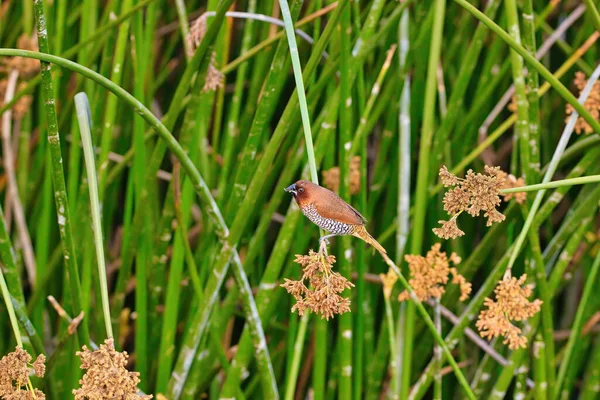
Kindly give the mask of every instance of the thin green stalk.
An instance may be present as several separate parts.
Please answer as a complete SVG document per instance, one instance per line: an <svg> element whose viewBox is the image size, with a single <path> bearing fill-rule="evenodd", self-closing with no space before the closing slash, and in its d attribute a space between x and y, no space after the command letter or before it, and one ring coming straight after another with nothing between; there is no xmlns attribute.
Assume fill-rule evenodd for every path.
<svg viewBox="0 0 600 400"><path fill-rule="evenodd" d="M71 215L67 195L58 128L50 62L48 58L54 57L43 53L48 53L49 49L43 0L35 0L35 15L39 49L40 53L28 52L30 56L36 55L41 62L42 88L45 104L44 108L47 126L47 136L50 149L52 176L54 188L54 195L60 236L63 243L62 247L64 260L67 267L67 273L71 289L72 309L77 316L82 309L82 296L75 250L74 240L71 228ZM85 320L81 325L79 332L81 336L81 341L86 344L90 342L87 324ZM16 55L23 51L16 51Z"/></svg>
<svg viewBox="0 0 600 400"><path fill-rule="evenodd" d="M528 185L520 187L514 188L501 189L500 192L503 194L523 192L529 192L550 189L564 187L568 187L578 185L600 182L600 175L591 175L582 177L565 179L544 183L532 185Z"/></svg>
<svg viewBox="0 0 600 400"><path fill-rule="evenodd" d="M390 298L384 294L386 328L389 338L390 351L389 370L390 376L391 374L390 385L387 395L387 399L398 399L399 386L398 388L399 381L396 378L398 374L397 356L398 352L396 341L396 335L394 325L394 318Z"/></svg>
<svg viewBox="0 0 600 400"><path fill-rule="evenodd" d="M102 307L106 332L108 338L114 338L111 321L109 303L103 240L97 180L94 154L94 150L91 137L91 118L89 104L87 97L85 93L78 93L75 97L75 104L84 153L90 199L90 209L92 220L92 227L94 235L94 242L102 302Z"/></svg>
<svg viewBox="0 0 600 400"><path fill-rule="evenodd" d="M598 336L596 336L588 363L588 367L586 371L583 384L581 388L581 400L595 400L600 392L600 340Z"/></svg>
<svg viewBox="0 0 600 400"><path fill-rule="evenodd" d="M574 128L578 115L575 110L571 115L569 121L565 127L551 160L547 171L544 176L542 183L548 183L552 178L557 168L561 157L568 143ZM542 189L537 193L519 236L517 237L507 268L507 273L510 271L518 256L533 221L536 213L540 206L546 190ZM581 94L579 101L583 104L587 98L595 82L600 76L600 66L598 66L589 80Z"/></svg>
<svg viewBox="0 0 600 400"><path fill-rule="evenodd" d="M545 355L544 342L540 333L538 333L533 344L533 372L535 384L534 391L534 400L546 400L548 397L547 391L546 366Z"/></svg>
<svg viewBox="0 0 600 400"><path fill-rule="evenodd" d="M12 298L8 289L8 287L4 278L4 274L2 270L2 266L0 266L0 287L3 298L8 312L11 325L17 344L17 346L23 348L23 343L21 339L18 322L16 317L12 302Z"/></svg>
<svg viewBox="0 0 600 400"><path fill-rule="evenodd" d="M554 334L552 298L546 274L546 268L542 253L539 236L534 230L530 230L528 235L531 249L530 253L533 253L533 260L530 260L529 264L532 269L532 276L535 276L536 286L538 290L539 296L542 301L541 309L542 331L542 335L544 342L544 359L546 363L546 369L547 391L551 397L555 389L555 357ZM524 217L526 218L526 205L523 206Z"/></svg>
<svg viewBox="0 0 600 400"><path fill-rule="evenodd" d="M584 314L586 306L590 299L592 293L597 284L598 273L600 270L600 251L596 256L589 274L586 277L585 284L577 310L567 345L562 358L559 371L553 398L558 399L564 396L564 393L561 393L567 371L571 364L571 358L576 344L580 339L581 332L584 322Z"/></svg>
<svg viewBox="0 0 600 400"><path fill-rule="evenodd" d="M226 213L228 217L235 214L243 198L246 194L247 187L252 178L256 163L259 147L268 122L274 114L283 85L286 62L289 60L287 56L288 51L293 52L283 36L278 45L265 81L261 97L244 146L242 158L239 162L227 204ZM296 17L300 11L301 2L296 0L293 4L293 13ZM310 71L310 61L304 70L307 75ZM297 104L294 93L289 102ZM292 34L295 41L295 36L292 25ZM312 68L316 67L315 63ZM314 55L311 59L315 59Z"/></svg>
<svg viewBox="0 0 600 400"><path fill-rule="evenodd" d="M284 399L287 400L292 400L295 398L296 386L296 382L302 358L304 344L308 322L310 318L310 313L305 313L301 318L296 339L294 343L294 355L289 373L290 380L286 388Z"/></svg>
<svg viewBox="0 0 600 400"><path fill-rule="evenodd" d="M528 177L529 182L537 182L541 165L540 158L540 115L539 92L539 77L537 71L531 69L526 76L528 108L529 132L529 165L524 165L523 169ZM537 50L536 41L536 31L532 0L525 0L522 6L523 40L524 47L531 54L535 55Z"/></svg>
<svg viewBox="0 0 600 400"><path fill-rule="evenodd" d="M600 13L597 8L595 3L591 0L583 0L586 6L588 12L597 31L600 31Z"/></svg>
<svg viewBox="0 0 600 400"><path fill-rule="evenodd" d="M515 50L511 50L510 55L517 108L517 120L515 126L515 130L519 145L519 150L521 169L524 178L526 182L531 182L530 160L531 158L530 152L531 148L529 141L529 104L526 91L523 60ZM521 45L521 37L517 9L516 0L505 0L508 29L511 37L517 44Z"/></svg>
<svg viewBox="0 0 600 400"><path fill-rule="evenodd" d="M600 122L597 121L570 92L561 82L532 55L518 43L506 32L479 10L465 0L453 0L463 7L474 16L485 24L513 49L523 57L525 61L547 80L547 81L558 93L562 97L576 110L579 115L587 121L597 133L600 133Z"/></svg>
<svg viewBox="0 0 600 400"><path fill-rule="evenodd" d="M442 351L438 343L434 347L434 390L433 399L438 400L442 400L442 372L441 370L443 361L442 358ZM435 326L437 331L442 335L441 322L440 299L435 299L434 316Z"/></svg>
<svg viewBox="0 0 600 400"><path fill-rule="evenodd" d="M351 66L351 47L350 43L352 30L350 14L351 10L349 6L344 9L339 25L339 60L340 82L339 87L340 97L338 117L339 121L337 159L339 166L339 186L338 195L347 202L351 202L350 187L350 162L352 154L345 146L352 141L353 109L353 100L351 90L350 72ZM344 399L351 399L353 394L353 380L355 371L353 371L353 313L346 313L339 316L337 343L339 351L338 358L340 373L338 380L338 397ZM351 264L353 251L350 237L339 238L337 248L339 273L345 276L350 276L352 269ZM349 296L351 290L346 290L340 295Z"/></svg>
<svg viewBox="0 0 600 400"><path fill-rule="evenodd" d="M318 176L311 130L309 112L306 97L302 72L295 35L292 17L290 11L287 0L279 0L281 12L284 22L294 74L296 86L296 91L301 114L309 169L312 182L318 184ZM307 313L301 318L295 345L295 351L291 366L291 370L288 376L288 385L285 396L286 400L292 400L295 390L300 361L308 323L309 321L309 313Z"/></svg>
<svg viewBox="0 0 600 400"><path fill-rule="evenodd" d="M224 237L224 233L229 231L217 206L208 188L192 162L187 155L185 151L164 125L142 104L126 91L103 76L87 68L63 58L47 54L13 49L0 49L0 55L22 56L37 59L48 62L70 69L83 75L102 85L128 104L155 129L182 165L199 196L205 204L213 221L217 228L217 233L220 237ZM261 338L257 335L252 335L253 339L256 343L258 357L263 358L268 364L268 350L261 346ZM225 250L221 256L221 261L228 261L233 250L232 246L225 246ZM210 312L216 291L209 288L212 297L206 301L211 305L203 308ZM254 327L258 328L259 320L255 319L249 320ZM224 276L224 271L218 276L221 281L217 284L220 288ZM205 313L198 313L205 321L209 316ZM244 297L245 301L252 302L251 297ZM240 263L236 267L241 268Z"/></svg>
<svg viewBox="0 0 600 400"><path fill-rule="evenodd" d="M427 70L423 116L423 123L421 131L415 193L415 210L412 224L411 239L411 254L420 254L423 246L428 198L428 188L430 184L430 165L431 147L434 135L435 121L435 106L437 94L437 71L442 45L446 0L436 0L434 4L435 9ZM413 350L414 316L414 306L410 302L406 308L406 325L404 335L405 344L403 350L402 383L401 399L406 399L411 383Z"/></svg>
<svg viewBox="0 0 600 400"><path fill-rule="evenodd" d="M111 146L115 130L115 125L117 114L118 99L116 96L109 94L105 104L104 103L105 113L102 122L100 153L98 161L98 189L100 201L102 201L104 195L106 175L108 168L108 156ZM120 85L122 80L124 67L125 53L128 44L130 20L126 20L119 27L116 44L114 48L114 55L112 61L112 66L110 79L115 85ZM133 0L123 0L121 10L126 11L132 7Z"/></svg>
<svg viewBox="0 0 600 400"><path fill-rule="evenodd" d="M463 373L453 357L449 346L441 335L427 311L412 289L408 282L399 269L387 255L381 254L387 264L396 274L402 286L409 294L412 301L415 305L419 313L423 319L427 327L433 336L436 343L440 346L456 377L465 395L470 399L476 399Z"/></svg>
<svg viewBox="0 0 600 400"><path fill-rule="evenodd" d="M400 96L399 119L399 138L398 146L399 150L398 163L398 192L396 246L396 263L401 266L410 231L410 221L411 156L411 117L410 113L411 97L411 79L409 74L405 74L403 87ZM407 57L410 49L409 30L410 11L404 10L399 25L399 68L403 73L407 68ZM392 375L392 388L394 398L399 398L401 391L402 361L404 352L402 343L390 343L390 352L395 359L389 361L391 365L396 364L397 373ZM406 307L403 303L400 308L399 317L399 327L397 335L402 338L405 329ZM397 353L392 352L395 346ZM393 342L397 338L391 338Z"/></svg>

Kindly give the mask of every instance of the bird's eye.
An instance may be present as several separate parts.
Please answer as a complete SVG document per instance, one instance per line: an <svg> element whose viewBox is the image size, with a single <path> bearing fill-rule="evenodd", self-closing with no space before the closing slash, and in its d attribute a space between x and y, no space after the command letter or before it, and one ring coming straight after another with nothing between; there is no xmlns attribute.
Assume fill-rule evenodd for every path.
<svg viewBox="0 0 600 400"><path fill-rule="evenodd" d="M304 188L300 188L297 190L301 193L305 192L304 191Z"/></svg>

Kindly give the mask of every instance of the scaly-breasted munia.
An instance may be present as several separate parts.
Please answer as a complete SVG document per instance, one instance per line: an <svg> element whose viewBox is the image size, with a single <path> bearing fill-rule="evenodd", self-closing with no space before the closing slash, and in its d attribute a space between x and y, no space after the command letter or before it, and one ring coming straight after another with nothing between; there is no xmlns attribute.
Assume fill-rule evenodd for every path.
<svg viewBox="0 0 600 400"><path fill-rule="evenodd" d="M300 180L284 189L293 195L303 214L318 226L331 234L321 237L320 242L334 236L351 235L360 238L374 247L383 254L387 252L367 231L365 227L366 219L354 208L348 204L335 193L325 188L306 180Z"/></svg>

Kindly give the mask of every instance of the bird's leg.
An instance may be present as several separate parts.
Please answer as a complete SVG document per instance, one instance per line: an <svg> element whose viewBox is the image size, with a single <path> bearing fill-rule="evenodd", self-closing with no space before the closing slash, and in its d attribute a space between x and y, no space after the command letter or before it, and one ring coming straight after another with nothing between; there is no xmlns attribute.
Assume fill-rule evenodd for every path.
<svg viewBox="0 0 600 400"><path fill-rule="evenodd" d="M320 246L320 253L323 254L327 255L327 245L329 244L329 240L328 239L332 237L337 236L336 234L329 234L319 238Z"/></svg>
<svg viewBox="0 0 600 400"><path fill-rule="evenodd" d="M320 257L327 256L328 256L327 249L327 245L326 241L320 241L319 254L322 256Z"/></svg>
<svg viewBox="0 0 600 400"><path fill-rule="evenodd" d="M331 234L323 236L319 239L319 242L326 242L324 243L329 244L329 240L328 239L335 236L339 236L336 234Z"/></svg>

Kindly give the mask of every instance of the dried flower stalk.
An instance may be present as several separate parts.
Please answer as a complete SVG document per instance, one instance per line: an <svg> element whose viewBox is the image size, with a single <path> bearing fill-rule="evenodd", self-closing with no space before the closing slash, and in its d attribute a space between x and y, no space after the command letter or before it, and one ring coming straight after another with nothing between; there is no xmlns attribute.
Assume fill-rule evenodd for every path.
<svg viewBox="0 0 600 400"><path fill-rule="evenodd" d="M476 218L482 211L487 219L486 225L490 226L494 223L503 221L506 217L496 209L501 203L500 190L507 187L522 186L525 182L521 179L512 178L498 167L485 166L486 175L468 170L465 179L459 178L448 170L445 166L441 166L439 173L440 180L445 187L454 187L447 191L443 199L444 209L451 217L448 221L438 221L442 226L432 230L439 237L445 239L456 238L465 234L456 224L457 218L462 212L466 212ZM525 199L524 194L514 195L518 202ZM509 199L510 195L506 195L504 199Z"/></svg>
<svg viewBox="0 0 600 400"><path fill-rule="evenodd" d="M193 57L193 53L200 44L206 34L207 28L207 18L208 16L205 12L192 23L188 37L186 38L189 45L188 48L190 52L189 57ZM209 63L204 85L203 92L215 91L217 88L223 87L224 75L216 66L216 53L213 52Z"/></svg>
<svg viewBox="0 0 600 400"><path fill-rule="evenodd" d="M498 284L494 291L496 296L496 301L489 298L485 299L484 304L488 309L480 312L476 325L482 337L490 339L499 336L505 337L503 343L509 345L509 348L513 350L527 347L527 338L521 335L521 329L513 325L511 321L523 321L529 319L539 311L542 303L538 298L531 302L527 299L532 295L532 287L529 285L523 286L527 278L526 273L518 279L510 276L505 276Z"/></svg>
<svg viewBox="0 0 600 400"><path fill-rule="evenodd" d="M595 82L589 95L585 101L583 106L592 116L595 120L600 120L600 82ZM594 132L594 130L585 119L584 120L580 115L577 120L574 128L576 133L579 134L583 133L590 134ZM574 82L580 94L588 83L583 72L576 72ZM567 116L564 122L567 122L574 109L571 104L566 104L566 110Z"/></svg>
<svg viewBox="0 0 600 400"><path fill-rule="evenodd" d="M137 387L140 381L138 372L130 372L125 368L127 363L128 355L126 352L117 352L114 347L114 339L109 338L95 351L91 351L84 345L81 351L76 353L81 359L81 368L87 370L83 377L79 382L81 387L73 391L76 400L114 399L125 400L136 400L151 399L152 395L139 395Z"/></svg>
<svg viewBox="0 0 600 400"><path fill-rule="evenodd" d="M339 273L333 271L333 265L335 262L335 256L330 255L326 256L322 253L317 253L312 250L310 250L308 255L297 255L294 261L302 266L303 271L303 275L301 279L297 281L288 279L284 279L285 283L279 286L284 288L296 299L296 303L292 308L292 312L297 311L299 315L303 315L307 309L315 313L328 320L336 314L342 314L350 311L350 299L344 298L339 294L345 290L355 286ZM305 281L308 281L310 288L305 285Z"/></svg>
<svg viewBox="0 0 600 400"><path fill-rule="evenodd" d="M405 259L409 265L410 273L409 284L413 289L417 298L423 302L431 298L435 298L440 299L445 292L445 287L449 280L451 274L453 284L458 284L461 292L460 301L466 300L471 292L471 284L461 275L455 267L450 267L450 263L457 266L461 261L460 257L453 252L448 258L446 253L440 251L441 244L437 243L428 251L426 256L416 255L405 255ZM410 296L409 292L405 290L399 295L398 300L403 301L408 300Z"/></svg>
<svg viewBox="0 0 600 400"><path fill-rule="evenodd" d="M360 163L361 159L360 156L354 156L351 161L349 171L350 194L353 195L360 193L360 180L361 182ZM340 171L339 167L333 167L323 172L323 185L334 192L338 192L340 184Z"/></svg>
<svg viewBox="0 0 600 400"><path fill-rule="evenodd" d="M15 69L19 71L20 76L24 78L29 78L36 75L40 70L40 61L36 59L21 57L10 57L5 59L6 70ZM38 46L37 35L30 36L26 34L21 34L17 40L17 48L24 50L35 51L39 51Z"/></svg>
<svg viewBox="0 0 600 400"><path fill-rule="evenodd" d="M21 347L17 347L14 352L9 353L0 360L0 399L13 400L41 400L45 399L44 393L39 390L32 387L29 377L32 368L34 374L39 377L43 377L45 373L45 356L41 353L32 364L32 356Z"/></svg>

